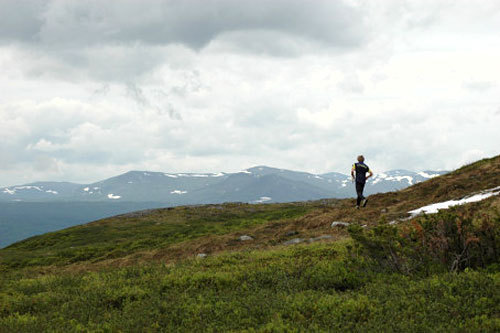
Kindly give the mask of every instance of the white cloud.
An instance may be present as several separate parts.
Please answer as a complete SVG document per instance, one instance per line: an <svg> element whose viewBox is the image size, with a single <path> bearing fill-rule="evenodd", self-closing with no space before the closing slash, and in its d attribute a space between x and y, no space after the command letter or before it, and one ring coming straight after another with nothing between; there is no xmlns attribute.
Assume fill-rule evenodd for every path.
<svg viewBox="0 0 500 333"><path fill-rule="evenodd" d="M316 172L347 171L354 157L363 152L372 168L379 171L396 168L422 169L451 169L477 158L498 154L500 92L498 59L500 55L500 7L497 2L399 1L330 2L277 1L245 2L213 0L201 4L195 1L108 2L40 1L33 7L26 2L21 9L13 0L6 3L6 11L15 12L19 20L0 20L0 69L4 74L0 79L0 184L8 185L43 179L93 181L133 169L173 172L235 171L262 164Z"/></svg>

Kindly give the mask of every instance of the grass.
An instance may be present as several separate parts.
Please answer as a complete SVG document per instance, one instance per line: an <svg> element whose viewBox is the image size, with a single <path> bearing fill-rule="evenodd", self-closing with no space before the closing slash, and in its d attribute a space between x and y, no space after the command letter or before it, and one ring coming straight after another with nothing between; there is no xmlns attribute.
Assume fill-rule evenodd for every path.
<svg viewBox="0 0 500 333"><path fill-rule="evenodd" d="M500 330L500 262L462 268L459 272L449 273L449 265L433 258L429 260L436 269L411 270L418 273L405 275L392 271L380 263L387 262L387 246L410 246L431 238L393 238L393 233L375 233L384 222L407 216L408 211L434 202L455 199L473 192L500 185L500 156L476 163L401 191L371 196L367 209L353 210L354 200L326 200L300 203L257 205L233 204L181 207L132 213L27 239L0 251L0 332L25 332L38 331L71 332L89 331L102 332L221 332L385 331L390 332L495 332ZM461 218L465 216L476 227L481 221L500 212L500 196L453 209L454 216L444 213L436 215L430 222L446 218L450 225L463 226ZM376 254L363 252L355 236L352 240L345 229L331 229L331 221L344 221L367 226L365 235L390 238L364 239L365 245L374 246L379 250ZM333 241L286 247L281 245L283 241L295 237L307 238L325 234L334 235ZM422 264L420 252L398 247L394 260ZM397 223L397 229L406 233L418 220ZM247 242L238 241L238 235L252 235L255 240ZM489 248L500 249L497 238L489 238ZM448 232L439 244L452 240L455 234ZM196 253L209 253L207 259L196 259ZM498 234L498 218L495 218L494 230ZM433 249L426 254L442 253ZM459 245L468 243L465 237Z"/></svg>
<svg viewBox="0 0 500 333"><path fill-rule="evenodd" d="M215 236L246 229L267 223L292 219L306 214L320 204L320 202L305 204L287 204L265 205L233 204L179 207L147 211L124 215L33 237L10 246L0 252L0 264L4 269L31 266L64 265L86 261L94 262L109 259L126 256L136 252L164 248L171 245L197 239L209 235Z"/></svg>
<svg viewBox="0 0 500 333"><path fill-rule="evenodd" d="M345 242L330 244L320 244L282 248L269 251L250 251L185 261L175 265L161 265L136 266L82 274L58 274L33 277L11 272L0 286L0 331L53 331L57 332L88 331L162 331L166 332L255 331L265 332L282 331L475 331L492 332L500 328L499 305L500 276L498 272L469 271L462 274L445 273L424 278L412 279L399 274L375 272L361 262L353 263L346 259Z"/></svg>

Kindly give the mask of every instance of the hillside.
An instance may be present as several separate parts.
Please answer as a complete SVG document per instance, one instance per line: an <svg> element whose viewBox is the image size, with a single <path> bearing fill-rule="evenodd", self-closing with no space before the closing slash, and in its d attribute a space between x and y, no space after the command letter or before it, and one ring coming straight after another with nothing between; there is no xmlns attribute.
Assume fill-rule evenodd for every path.
<svg viewBox="0 0 500 333"><path fill-rule="evenodd" d="M218 204L228 202L267 203L277 203L316 200L323 198L343 198L352 197L355 193L352 188L350 176L334 172L321 175L262 166L258 166L240 172L232 173L171 173L140 171L132 171L100 181L89 184L77 184L65 182L41 182L0 188L0 248L29 237L116 215L143 209L204 204ZM369 194L398 190L444 173L430 171L417 173L405 170L395 170L375 174L368 182L365 192Z"/></svg>
<svg viewBox="0 0 500 333"><path fill-rule="evenodd" d="M366 209L354 210L354 199L337 199L275 204L251 204L239 203L176 207L135 212L27 239L0 250L0 268L3 277L0 283L1 309L0 330L26 331L35 328L44 330L207 331L304 331L358 330L369 331L447 331L459 328L464 331L497 331L500 327L500 278L498 257L500 246L500 196L496 195L434 215L408 219L410 210L434 203L455 199L500 186L500 156L477 162L399 191L371 195ZM449 244L445 252L433 247L419 248L419 237L428 237L432 240L441 239ZM466 246L467 262L454 261L454 247ZM331 226L333 221L350 223L352 227ZM388 257L384 251L393 246L393 253Z"/></svg>

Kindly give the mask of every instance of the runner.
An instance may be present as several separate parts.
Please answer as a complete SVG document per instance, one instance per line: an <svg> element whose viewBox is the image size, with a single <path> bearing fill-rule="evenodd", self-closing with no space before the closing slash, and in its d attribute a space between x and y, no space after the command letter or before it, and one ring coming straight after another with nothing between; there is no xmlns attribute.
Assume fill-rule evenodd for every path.
<svg viewBox="0 0 500 333"><path fill-rule="evenodd" d="M359 209L361 203L364 208L368 201L363 195L364 187L367 179L374 175L366 164L364 164L364 157L365 156L361 155L357 157L358 162L353 164L351 174L353 181L355 181L355 185L357 194L357 201L356 208ZM368 176L365 174L368 173Z"/></svg>

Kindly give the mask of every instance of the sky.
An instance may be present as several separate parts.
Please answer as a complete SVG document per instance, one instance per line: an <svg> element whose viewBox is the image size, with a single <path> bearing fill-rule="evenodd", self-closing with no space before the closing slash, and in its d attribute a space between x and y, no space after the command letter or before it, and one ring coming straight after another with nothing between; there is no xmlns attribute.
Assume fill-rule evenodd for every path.
<svg viewBox="0 0 500 333"><path fill-rule="evenodd" d="M234 172L259 165L318 173L335 171L347 174L357 155L362 154L374 172L394 169L423 170L450 170L475 160L500 154L500 1L426 0L417 1L369 0L164 0L0 0L0 186L42 181L94 182L132 170L172 172Z"/></svg>

